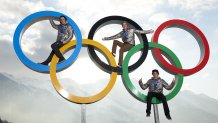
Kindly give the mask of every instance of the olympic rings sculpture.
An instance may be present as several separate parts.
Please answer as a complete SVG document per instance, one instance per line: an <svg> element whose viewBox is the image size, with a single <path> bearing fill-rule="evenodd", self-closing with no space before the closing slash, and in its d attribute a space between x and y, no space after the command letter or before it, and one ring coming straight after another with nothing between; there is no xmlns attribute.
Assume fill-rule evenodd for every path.
<svg viewBox="0 0 218 123"><path fill-rule="evenodd" d="M62 63L57 65L58 58L55 54L53 57L50 66L41 65L35 63L26 57L22 51L20 44L22 37L24 33L32 24L43 20L50 19L54 19L64 14L58 12L52 11L40 11L32 14L23 19L18 26L15 31L13 41L15 52L22 63L31 69L38 72L46 73L50 73L50 77L53 85L57 92L65 99L74 103L81 104L88 104L96 102L102 99L110 92L114 85L116 81L117 75L121 75L124 84L129 93L135 98L142 102L147 103L146 95L137 90L132 83L128 74L136 69L143 63L147 56L148 50L151 50L153 57L160 67L169 73L175 75L177 83L172 92L166 95L167 100L170 100L176 96L182 87L184 75L185 76L191 75L203 69L207 63L209 59L210 51L208 42L206 38L199 28L189 22L182 20L176 19L167 21L160 25L154 33L153 37L151 42L148 42L146 35L137 35L141 43L133 47L125 56L122 68L118 68L115 60L113 56L107 48L98 42L93 40L95 34L97 30L108 24L119 24L125 20L129 24L131 28L142 30L140 26L132 20L128 18L120 16L110 16L103 18L96 22L90 30L88 35L88 39L83 39L80 32L79 28L73 20L67 16L69 22L72 26L75 31L76 40L72 40L59 49L63 53L74 47L75 49L71 56L67 60ZM83 97L77 96L68 92L62 87L57 78L56 73L70 66L76 59L79 54L80 50L83 45L88 46L89 55L99 68L108 73L111 74L111 77L108 84L102 91L95 95L87 97ZM167 28L171 28L172 27L180 28L190 33L197 41L200 47L201 55L198 65L196 67L189 69L183 69L181 64L177 56L168 48L158 43L159 36L162 31ZM138 61L132 65L128 66L131 56L138 51L141 51L141 55ZM106 56L110 63L109 65L101 61L95 52L96 48L102 52ZM160 101L153 97L152 103L160 103ZM162 56L163 54L170 62L169 64Z"/></svg>

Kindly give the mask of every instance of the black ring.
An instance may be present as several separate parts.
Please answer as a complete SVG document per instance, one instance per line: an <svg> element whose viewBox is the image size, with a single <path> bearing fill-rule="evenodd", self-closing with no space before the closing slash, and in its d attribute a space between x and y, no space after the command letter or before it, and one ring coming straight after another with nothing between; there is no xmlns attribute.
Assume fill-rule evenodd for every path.
<svg viewBox="0 0 218 123"><path fill-rule="evenodd" d="M130 19L122 16L109 16L101 19L94 24L90 30L88 35L88 39L89 39L93 40L94 34L102 27L106 25L113 24L120 24L124 21L128 23L130 28L136 29L138 30L142 30L142 29L137 23ZM89 45L88 48L90 58L92 59L99 68L108 73L115 72L117 72L119 76L120 75L122 74L122 68L117 67L115 68L101 61L99 57L97 55L95 51L94 47ZM132 65L128 67L129 71L130 72L134 71L137 68L143 63L147 56L148 52L148 42L147 38L145 34L137 34L138 38L139 38L140 42L143 41L144 49L143 47L141 56L137 62Z"/></svg>

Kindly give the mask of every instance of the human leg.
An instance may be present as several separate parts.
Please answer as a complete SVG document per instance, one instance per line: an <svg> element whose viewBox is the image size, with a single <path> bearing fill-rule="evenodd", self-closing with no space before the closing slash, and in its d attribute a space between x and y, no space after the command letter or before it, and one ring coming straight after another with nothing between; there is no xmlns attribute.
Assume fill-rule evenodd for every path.
<svg viewBox="0 0 218 123"><path fill-rule="evenodd" d="M119 55L119 60L118 65L121 66L122 66L123 60L123 56L124 52L129 51L133 46L133 45L128 43L124 43L124 45L120 48Z"/></svg>

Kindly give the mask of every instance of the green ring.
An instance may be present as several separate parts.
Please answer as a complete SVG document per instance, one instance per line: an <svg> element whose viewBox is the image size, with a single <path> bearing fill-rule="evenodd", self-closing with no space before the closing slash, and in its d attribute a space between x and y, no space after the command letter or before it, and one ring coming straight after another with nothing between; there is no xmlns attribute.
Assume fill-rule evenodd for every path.
<svg viewBox="0 0 218 123"><path fill-rule="evenodd" d="M122 79L125 86L131 95L140 101L146 103L147 101L147 96L136 89L132 83L129 77L128 68L128 64L131 57L133 55L137 52L141 50L143 48L143 44L139 44L135 46L129 51L128 52L124 60L122 70L123 70ZM153 42L149 42L149 49L156 48L158 48L169 56L178 68L182 68L182 66L177 56L168 48L160 44L155 43ZM172 92L171 92L167 95L166 96L167 101L171 100L173 98L177 95L181 88L182 87L184 75L182 74L179 74L175 75L177 79L175 80L178 81ZM161 102L158 99L154 98L152 99L152 103L157 104Z"/></svg>

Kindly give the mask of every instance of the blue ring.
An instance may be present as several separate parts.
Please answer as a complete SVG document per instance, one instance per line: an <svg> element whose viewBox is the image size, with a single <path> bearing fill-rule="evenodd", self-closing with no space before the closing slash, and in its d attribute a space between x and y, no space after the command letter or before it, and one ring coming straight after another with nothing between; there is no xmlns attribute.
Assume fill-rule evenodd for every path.
<svg viewBox="0 0 218 123"><path fill-rule="evenodd" d="M22 37L22 35L25 31L31 24L35 23L34 21L38 22L37 21L37 19L41 18L42 20L50 17L51 18L59 17L64 14L58 12L52 11L41 11L32 14L23 19L17 27L15 31L13 39L13 43L14 49L18 57L24 65L35 71L45 73L49 73L50 66L39 64L35 63L26 57L23 52L20 45L20 40ZM74 51L70 57L60 64L57 64L57 71L63 70L64 69L72 64L76 59L79 53L82 46L82 38L80 30L76 23L70 18L67 16L66 15L69 24L73 27L75 35L76 35L76 41L77 41L75 50Z"/></svg>

